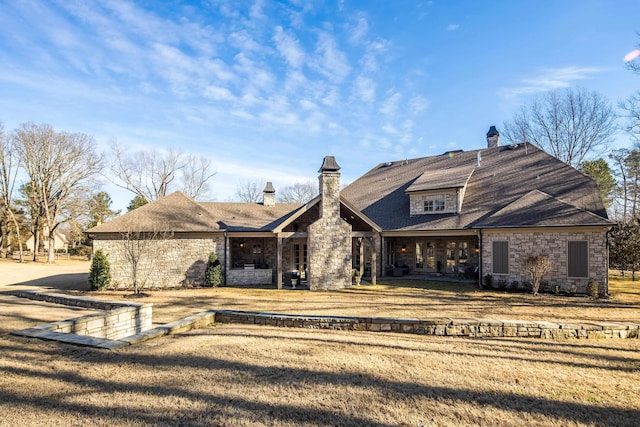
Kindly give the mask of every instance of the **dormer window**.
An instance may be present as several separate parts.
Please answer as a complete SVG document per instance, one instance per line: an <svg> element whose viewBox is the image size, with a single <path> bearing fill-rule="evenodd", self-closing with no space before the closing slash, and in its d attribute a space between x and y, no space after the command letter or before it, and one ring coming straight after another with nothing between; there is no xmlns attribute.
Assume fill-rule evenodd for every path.
<svg viewBox="0 0 640 427"><path fill-rule="evenodd" d="M442 197L430 200L425 200L424 203L424 212L441 212L445 211L445 198L443 197Z"/></svg>

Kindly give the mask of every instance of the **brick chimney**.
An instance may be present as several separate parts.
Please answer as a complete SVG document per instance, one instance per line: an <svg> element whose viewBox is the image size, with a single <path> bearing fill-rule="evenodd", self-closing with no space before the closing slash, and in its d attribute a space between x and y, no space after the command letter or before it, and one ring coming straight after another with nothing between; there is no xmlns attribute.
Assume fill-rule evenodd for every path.
<svg viewBox="0 0 640 427"><path fill-rule="evenodd" d="M500 135L498 131L495 126L491 126L487 134L486 133L487 143L487 147L490 148L500 146Z"/></svg>
<svg viewBox="0 0 640 427"><path fill-rule="evenodd" d="M272 182L267 182L267 183L263 191L263 205L266 206L271 207L275 206L275 194L276 192L273 186Z"/></svg>

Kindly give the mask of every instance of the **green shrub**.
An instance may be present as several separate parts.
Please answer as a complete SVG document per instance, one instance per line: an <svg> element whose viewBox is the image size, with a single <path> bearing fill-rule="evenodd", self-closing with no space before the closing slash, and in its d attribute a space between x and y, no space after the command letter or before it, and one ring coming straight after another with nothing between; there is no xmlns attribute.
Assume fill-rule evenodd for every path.
<svg viewBox="0 0 640 427"><path fill-rule="evenodd" d="M588 295L592 297L596 299L599 295L599 289L598 284L594 279L590 279L587 284L586 289L587 296Z"/></svg>
<svg viewBox="0 0 640 427"><path fill-rule="evenodd" d="M217 255L215 252L211 252L208 259L207 265L205 271L205 276L204 280L207 285L213 287L217 287L222 285L222 268Z"/></svg>
<svg viewBox="0 0 640 427"><path fill-rule="evenodd" d="M101 290L106 288L110 285L111 281L110 265L103 251L101 249L95 252L92 262L89 277L89 282L91 290Z"/></svg>
<svg viewBox="0 0 640 427"><path fill-rule="evenodd" d="M484 286L487 288L491 289L493 286L493 276L490 274L486 274L484 277Z"/></svg>

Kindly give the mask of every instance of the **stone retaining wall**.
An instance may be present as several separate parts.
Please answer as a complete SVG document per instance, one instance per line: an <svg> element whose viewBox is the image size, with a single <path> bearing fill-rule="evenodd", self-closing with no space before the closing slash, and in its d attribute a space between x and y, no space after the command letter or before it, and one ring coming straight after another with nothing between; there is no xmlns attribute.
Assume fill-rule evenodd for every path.
<svg viewBox="0 0 640 427"><path fill-rule="evenodd" d="M19 331L13 334L25 336L32 336L40 338L47 338L47 335L55 336L62 333L116 340L143 332L150 329L152 325L152 304L128 303L108 301L100 301L87 298L70 296L61 294L41 293L34 291L8 291L4 294L36 300L65 305L100 310L105 310L99 313L62 321L50 323Z"/></svg>
<svg viewBox="0 0 640 427"><path fill-rule="evenodd" d="M639 338L640 323L591 322L587 323L560 323L536 321L499 320L483 319L452 319L448 318L414 319L374 318L331 316L307 316L220 310L216 310L215 322L266 325L270 326L321 329L354 330L378 332L394 332L441 336L492 337L517 337L553 339L582 338L594 339L603 338Z"/></svg>

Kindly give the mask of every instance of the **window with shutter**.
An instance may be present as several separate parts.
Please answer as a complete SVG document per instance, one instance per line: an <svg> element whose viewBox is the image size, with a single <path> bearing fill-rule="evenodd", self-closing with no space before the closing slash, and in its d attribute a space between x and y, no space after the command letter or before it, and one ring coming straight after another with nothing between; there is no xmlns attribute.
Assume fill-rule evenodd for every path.
<svg viewBox="0 0 640 427"><path fill-rule="evenodd" d="M494 241L492 247L493 251L492 260L493 269L492 272L495 274L509 274L509 252L508 241Z"/></svg>
<svg viewBox="0 0 640 427"><path fill-rule="evenodd" d="M588 251L588 241L568 241L568 248L567 261L568 269L568 277L579 278L589 278Z"/></svg>

